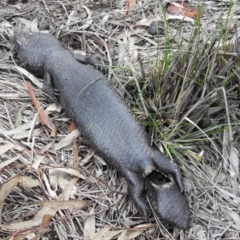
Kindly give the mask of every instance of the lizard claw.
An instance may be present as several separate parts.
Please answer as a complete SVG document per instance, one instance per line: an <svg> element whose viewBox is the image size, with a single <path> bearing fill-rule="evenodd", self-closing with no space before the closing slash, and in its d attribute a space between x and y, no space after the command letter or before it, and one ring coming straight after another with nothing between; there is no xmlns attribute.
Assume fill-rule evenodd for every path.
<svg viewBox="0 0 240 240"><path fill-rule="evenodd" d="M43 91L45 93L47 100L48 103L56 103L60 102L58 100L59 94L59 90L54 88L47 88L47 86L44 86Z"/></svg>
<svg viewBox="0 0 240 240"><path fill-rule="evenodd" d="M106 66L97 64L96 66L95 64L95 68L100 71L104 74L107 74L108 72L108 67Z"/></svg>

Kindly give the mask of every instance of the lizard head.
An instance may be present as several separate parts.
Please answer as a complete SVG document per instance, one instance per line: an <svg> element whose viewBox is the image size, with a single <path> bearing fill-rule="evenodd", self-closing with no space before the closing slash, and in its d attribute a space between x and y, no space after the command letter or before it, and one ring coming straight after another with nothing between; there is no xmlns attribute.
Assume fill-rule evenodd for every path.
<svg viewBox="0 0 240 240"><path fill-rule="evenodd" d="M30 38L28 37L32 36L32 34L27 32L21 32L14 35L14 43L16 43L17 47L21 47L28 44L28 40L30 40Z"/></svg>
<svg viewBox="0 0 240 240"><path fill-rule="evenodd" d="M176 185L175 182L170 179L166 176L161 173L156 171L152 171L145 179L145 187L147 196L149 199L153 209L156 214L160 219L169 223L172 225L185 230L189 228L190 216L189 208L189 204L187 199L185 195L181 193L179 189Z"/></svg>
<svg viewBox="0 0 240 240"><path fill-rule="evenodd" d="M19 60L21 65L34 73L38 75L42 75L43 71L44 62L46 54L46 50L44 47L44 43L45 45L44 39L41 39L41 35L37 33L27 32L20 32L16 34L15 34L13 39Z"/></svg>

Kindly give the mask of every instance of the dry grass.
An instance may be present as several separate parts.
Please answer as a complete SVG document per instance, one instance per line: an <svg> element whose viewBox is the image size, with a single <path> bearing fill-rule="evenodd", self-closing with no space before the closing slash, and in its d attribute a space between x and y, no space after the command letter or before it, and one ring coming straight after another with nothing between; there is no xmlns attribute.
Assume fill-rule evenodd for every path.
<svg viewBox="0 0 240 240"><path fill-rule="evenodd" d="M194 21L171 19L166 15L165 4L157 0L137 1L133 10L123 17L126 1L79 1L75 0L53 1L18 1L13 5L3 4L0 13L0 136L1 140L0 155L0 204L1 214L0 239L76 239L240 239L239 147L239 111L240 52L239 35L240 3L236 1L192 1L192 5L201 6L205 18ZM38 79L31 77L36 86L34 90L44 109L46 108L58 130L58 134L55 140L51 139L38 122L37 113L30 100L26 85L27 75L16 65L11 43L12 35L22 29L36 31L46 31L57 36L67 48L83 51L108 61L112 67L108 78L126 100L148 132L151 142L180 163L189 193L189 199L191 211L191 228L184 232L166 225L156 225L154 221L146 225L137 212L127 194L127 185L114 169L107 167L102 159L96 156L86 141L75 132L69 136L67 130L69 123L68 117L55 106L48 107L39 87L41 83ZM165 30L158 36L151 36L147 31L147 27L134 26L141 20L161 18ZM146 77L142 77L139 59L141 59Z"/></svg>

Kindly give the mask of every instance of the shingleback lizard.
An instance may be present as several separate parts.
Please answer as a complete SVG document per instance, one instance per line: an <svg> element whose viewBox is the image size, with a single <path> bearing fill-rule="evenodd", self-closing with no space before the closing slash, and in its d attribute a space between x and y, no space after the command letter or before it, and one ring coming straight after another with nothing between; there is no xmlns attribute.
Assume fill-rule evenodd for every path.
<svg viewBox="0 0 240 240"><path fill-rule="evenodd" d="M27 69L36 74L44 77L44 84L43 91L53 100L58 100L63 106L65 110L83 134L95 151L106 160L106 162L116 168L119 172L127 181L129 193L136 207L147 220L150 215L150 210L145 195L145 181L147 186L146 194L152 203L154 209L159 217L180 228L187 229L189 225L189 214L188 203L184 194L187 190L184 186L180 169L178 165L173 161L169 159L158 150L152 147L149 142L143 128L140 124L124 101L114 89L102 73L86 64L96 66L100 63L96 59L75 54L61 46L60 42L51 35L41 33L21 32L14 35L14 38L20 63ZM175 182L167 182L161 173L170 174ZM57 99L56 92L57 88L59 99Z"/></svg>

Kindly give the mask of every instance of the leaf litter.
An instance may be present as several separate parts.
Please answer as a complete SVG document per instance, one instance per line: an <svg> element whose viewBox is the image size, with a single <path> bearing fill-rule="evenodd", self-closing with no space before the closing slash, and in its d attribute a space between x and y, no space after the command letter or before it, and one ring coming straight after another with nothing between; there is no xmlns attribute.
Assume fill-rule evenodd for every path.
<svg viewBox="0 0 240 240"><path fill-rule="evenodd" d="M240 77L239 62L239 37L240 1L195 1L189 2L146 0L92 1L65 0L61 1L14 1L6 0L0 3L0 87L0 136L1 140L0 153L0 192L1 216L0 239L24 239L67 239L71 238L86 239L239 239L239 206L240 202L239 181L239 82ZM65 47L74 50L80 50L110 63L109 79L120 94L127 102L143 125L153 144L180 163L186 185L190 192L188 196L192 218L190 230L184 232L162 223L157 220L146 224L127 195L127 184L113 168L107 167L103 159L96 155L77 129L68 134L68 116L57 106L50 107L41 91L42 81L21 67L21 63L16 62L11 39L20 30L51 33L58 37ZM37 118L38 111L33 106L25 83L31 80L37 100L52 122L50 126L56 128L53 140L43 129ZM156 31L153 35L148 29L154 21ZM169 11L170 6L179 7L174 13ZM142 63L145 77L143 77L139 59Z"/></svg>

